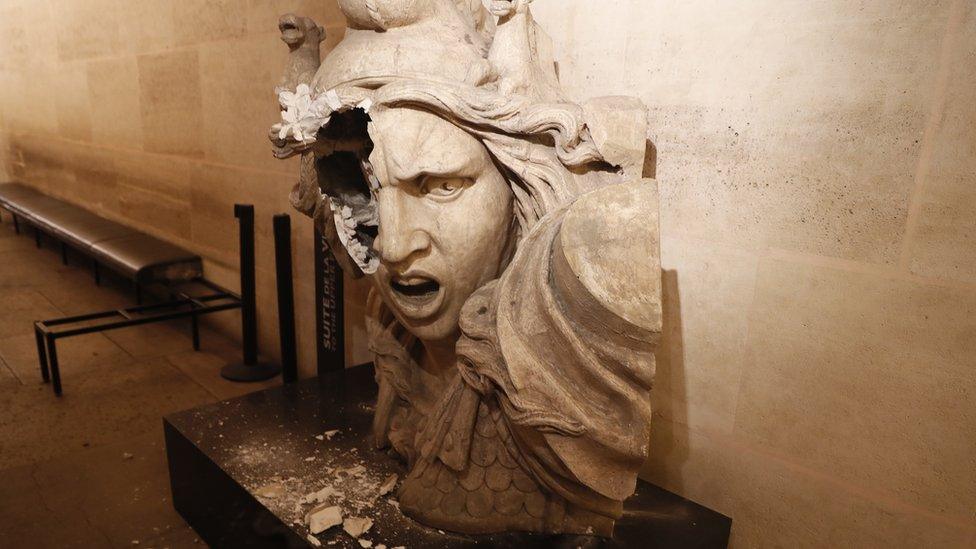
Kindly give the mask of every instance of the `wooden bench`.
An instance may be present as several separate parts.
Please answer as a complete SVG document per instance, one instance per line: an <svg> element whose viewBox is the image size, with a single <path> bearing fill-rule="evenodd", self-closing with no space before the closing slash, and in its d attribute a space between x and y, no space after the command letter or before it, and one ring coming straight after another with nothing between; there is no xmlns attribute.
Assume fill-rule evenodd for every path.
<svg viewBox="0 0 976 549"><path fill-rule="evenodd" d="M101 217L80 207L45 195L29 187L15 183L0 183L0 207L9 211L13 215L15 229L19 234L21 221L34 227L37 246L41 247L41 230L61 242L62 262L67 263L67 247L70 246L92 258L96 284L100 282L99 265L103 265L131 280L135 284L138 306L34 322L34 328L42 379L52 383L55 394L61 396L62 390L56 345L58 339L182 318L190 318L194 350L199 349L198 316L242 307L241 297L204 279L201 258L185 249ZM141 288L150 284L161 284L170 300L141 306Z"/></svg>

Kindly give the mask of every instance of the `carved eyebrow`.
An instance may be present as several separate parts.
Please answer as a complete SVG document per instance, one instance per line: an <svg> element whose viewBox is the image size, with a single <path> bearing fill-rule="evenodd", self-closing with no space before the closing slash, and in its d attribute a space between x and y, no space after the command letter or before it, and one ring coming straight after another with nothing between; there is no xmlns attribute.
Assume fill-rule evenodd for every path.
<svg viewBox="0 0 976 549"><path fill-rule="evenodd" d="M453 132L430 123L418 125L414 134L400 143L401 149L388 151L393 178L402 183L418 183L425 177L461 177L475 179L484 167L484 153L480 142L473 147L473 143L466 141L446 152L443 145L453 136Z"/></svg>
<svg viewBox="0 0 976 549"><path fill-rule="evenodd" d="M401 182L410 182L417 184L427 177L458 177L476 179L482 166L482 158L477 156L469 155L452 154L432 160L425 156L422 148L418 147L418 154L412 166L407 166L397 163L396 179ZM457 152L468 152L468 148L462 148Z"/></svg>

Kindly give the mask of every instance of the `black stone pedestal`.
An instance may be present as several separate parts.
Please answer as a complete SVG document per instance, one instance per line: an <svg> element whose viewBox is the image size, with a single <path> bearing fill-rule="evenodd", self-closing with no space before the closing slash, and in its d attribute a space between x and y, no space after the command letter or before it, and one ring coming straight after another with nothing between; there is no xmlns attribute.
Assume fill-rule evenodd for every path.
<svg viewBox="0 0 976 549"><path fill-rule="evenodd" d="M390 496L377 497L377 488L391 473L404 474L401 465L382 451L373 450L369 435L376 388L371 367L360 367L167 416L164 425L174 507L208 544L214 547L242 548L259 547L311 547L302 517L313 506L300 499L334 481L344 500L342 508L348 514L372 518L375 525L361 538L388 547L572 547L709 548L727 546L731 519L649 484L639 481L637 492L626 504L625 516L618 522L613 540L589 537L518 534L471 536L452 534L424 527L401 514ZM337 526L317 536L323 547L361 547L359 543Z"/></svg>

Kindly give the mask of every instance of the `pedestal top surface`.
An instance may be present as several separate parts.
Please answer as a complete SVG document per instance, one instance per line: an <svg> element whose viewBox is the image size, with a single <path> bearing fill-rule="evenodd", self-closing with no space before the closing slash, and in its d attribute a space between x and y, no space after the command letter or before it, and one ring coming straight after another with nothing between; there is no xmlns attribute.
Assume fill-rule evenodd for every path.
<svg viewBox="0 0 976 549"><path fill-rule="evenodd" d="M481 536L460 535L428 528L401 514L393 492L381 495L381 487L393 475L404 476L404 467L384 451L374 449L369 438L376 390L372 368L364 366L170 415L164 421L281 523L266 528L289 528L298 538L311 542L305 516L318 503L309 503L318 491L332 505L338 505L345 516L370 518L374 524L359 540L372 542L372 546L437 547L486 546L500 547L555 546L578 547L725 547L732 520L642 481L638 483L637 493L626 504L624 517L618 521L613 540L575 536L547 536L524 534ZM314 537L325 547L365 547L337 526Z"/></svg>

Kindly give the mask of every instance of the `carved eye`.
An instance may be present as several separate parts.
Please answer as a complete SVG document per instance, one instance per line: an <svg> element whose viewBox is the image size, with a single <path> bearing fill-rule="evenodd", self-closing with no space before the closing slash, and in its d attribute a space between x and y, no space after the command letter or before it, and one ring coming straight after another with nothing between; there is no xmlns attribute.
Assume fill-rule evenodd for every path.
<svg viewBox="0 0 976 549"><path fill-rule="evenodd" d="M424 179L421 188L421 194L426 197L432 198L438 200L447 200L455 198L467 185L468 181L460 178L428 177Z"/></svg>

